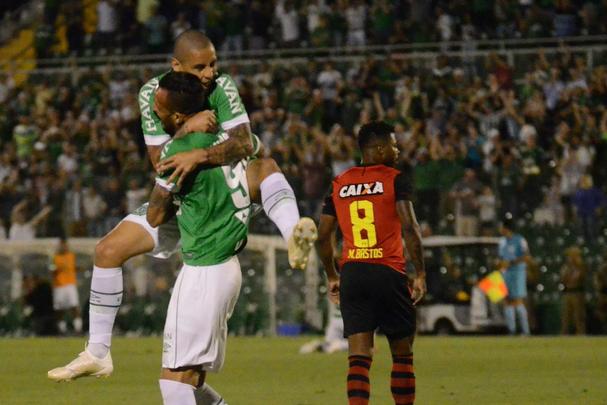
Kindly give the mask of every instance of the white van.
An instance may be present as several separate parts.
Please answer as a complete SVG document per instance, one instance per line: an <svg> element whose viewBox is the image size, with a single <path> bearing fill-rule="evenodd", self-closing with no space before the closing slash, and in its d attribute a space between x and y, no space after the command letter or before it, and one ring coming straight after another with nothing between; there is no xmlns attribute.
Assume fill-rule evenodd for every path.
<svg viewBox="0 0 607 405"><path fill-rule="evenodd" d="M477 286L478 281L492 270L497 258L498 237L472 237L432 236L423 240L428 292L422 303L418 304L417 323L419 333L433 333L441 335L466 332L471 333L501 332L505 330L505 322L501 306L491 303Z"/></svg>

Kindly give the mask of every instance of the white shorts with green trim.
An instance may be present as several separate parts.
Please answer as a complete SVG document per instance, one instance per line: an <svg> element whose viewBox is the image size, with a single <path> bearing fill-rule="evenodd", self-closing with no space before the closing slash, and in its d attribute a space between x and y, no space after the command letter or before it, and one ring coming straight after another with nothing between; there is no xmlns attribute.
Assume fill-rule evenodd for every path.
<svg viewBox="0 0 607 405"><path fill-rule="evenodd" d="M162 367L172 369L187 366L201 366L206 371L217 372L222 368L225 356L227 336L227 322L233 311L238 298L242 280L240 265L238 260L235 256L223 263L210 266L192 266L184 264L175 282L168 309L164 331L162 363Z"/></svg>
<svg viewBox="0 0 607 405"><path fill-rule="evenodd" d="M136 223L143 227L153 239L154 243L154 250L146 254L156 258L163 259L169 258L180 249L180 235L176 217L171 218L168 222L157 227L152 227L146 219L148 203L145 203L122 220Z"/></svg>

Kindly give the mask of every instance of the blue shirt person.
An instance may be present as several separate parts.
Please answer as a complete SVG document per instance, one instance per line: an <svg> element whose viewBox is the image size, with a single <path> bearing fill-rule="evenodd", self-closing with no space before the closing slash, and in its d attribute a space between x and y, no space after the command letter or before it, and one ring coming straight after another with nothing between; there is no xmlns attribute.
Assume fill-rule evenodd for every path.
<svg viewBox="0 0 607 405"><path fill-rule="evenodd" d="M508 296L506 300L505 315L508 330L510 334L516 334L516 319L518 318L522 335L530 335L527 311L523 301L527 294L526 285L526 264L525 259L529 253L527 242L523 236L514 233L514 226L511 216L507 216L502 222L500 229L502 237L499 242L499 249L498 254L503 263L504 278L508 289Z"/></svg>

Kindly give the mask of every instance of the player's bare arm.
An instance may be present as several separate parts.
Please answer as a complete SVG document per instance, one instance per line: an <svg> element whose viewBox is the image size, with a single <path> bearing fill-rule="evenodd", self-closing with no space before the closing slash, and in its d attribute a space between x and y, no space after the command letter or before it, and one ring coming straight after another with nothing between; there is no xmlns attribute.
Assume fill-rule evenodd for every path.
<svg viewBox="0 0 607 405"><path fill-rule="evenodd" d="M180 138L187 134L194 132L202 132L213 133L217 131L217 123L215 113L211 110L204 110L189 118L181 128L177 132L174 136L174 138ZM150 160L153 166L156 167L160 159L160 153L165 143L158 145L147 145L147 149Z"/></svg>
<svg viewBox="0 0 607 405"><path fill-rule="evenodd" d="M322 214L320 218L320 222L318 232L318 238L316 244L318 252L328 278L328 289L329 297L334 304L339 304L339 277L335 268L334 255L335 250L334 245L335 237L334 237L337 225L336 217L330 215Z"/></svg>
<svg viewBox="0 0 607 405"><path fill-rule="evenodd" d="M175 133L174 138L179 138L184 136L190 133L195 132L215 133L218 129L217 124L217 120L214 111L210 110L205 110L197 113L193 116L189 118L179 130Z"/></svg>
<svg viewBox="0 0 607 405"><path fill-rule="evenodd" d="M173 169L173 173L168 180L170 182L177 181L178 187L185 177L200 165L211 166L219 166L232 163L251 155L253 151L252 135L249 123L243 123L227 131L229 138L224 142L206 149L200 149L176 154L164 160L158 164L157 169L160 172Z"/></svg>
<svg viewBox="0 0 607 405"><path fill-rule="evenodd" d="M156 227L168 221L175 213L175 207L172 200L172 193L156 184L150 196L147 214L147 220L151 226Z"/></svg>
<svg viewBox="0 0 607 405"><path fill-rule="evenodd" d="M422 243L421 230L416 218L413 205L410 201L400 200L396 204L397 212L402 224L403 234L404 240L412 262L416 270L416 277L414 280L412 296L415 304L422 299L426 292L426 278L424 261L423 256L423 247Z"/></svg>

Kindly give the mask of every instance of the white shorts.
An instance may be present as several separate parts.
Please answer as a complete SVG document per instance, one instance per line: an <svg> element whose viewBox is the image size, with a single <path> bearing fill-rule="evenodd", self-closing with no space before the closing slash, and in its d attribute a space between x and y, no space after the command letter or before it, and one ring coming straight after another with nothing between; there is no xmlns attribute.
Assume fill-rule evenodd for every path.
<svg viewBox="0 0 607 405"><path fill-rule="evenodd" d="M240 290L242 279L238 258L235 256L222 264L210 266L192 266L184 264L175 282L168 309L164 331L162 367L171 369L187 366L201 365L205 371L217 372L223 367L227 337L227 322L233 312Z"/></svg>
<svg viewBox="0 0 607 405"><path fill-rule="evenodd" d="M125 217L122 221L128 221L136 223L142 226L150 235L154 241L154 250L146 254L157 258L166 259L178 251L180 247L180 235L176 217L171 218L168 222L157 227L152 227L147 220L147 211L148 203L145 203L130 214Z"/></svg>
<svg viewBox="0 0 607 405"><path fill-rule="evenodd" d="M53 288L53 306L54 310L64 310L80 306L79 305L79 301L77 289L76 285L72 284Z"/></svg>

